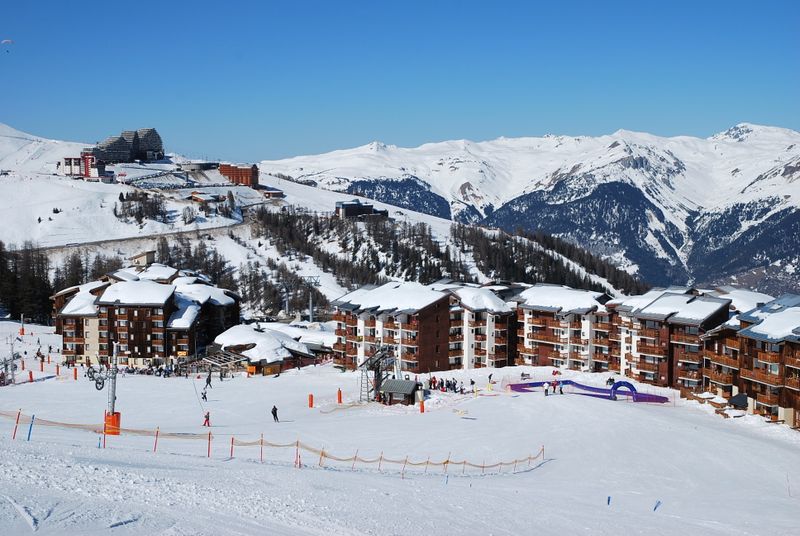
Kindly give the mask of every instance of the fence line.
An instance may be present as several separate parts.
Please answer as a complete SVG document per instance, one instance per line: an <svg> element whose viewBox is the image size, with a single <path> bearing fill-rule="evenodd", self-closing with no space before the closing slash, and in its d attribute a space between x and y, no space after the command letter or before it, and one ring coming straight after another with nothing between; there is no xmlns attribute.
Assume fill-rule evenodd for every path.
<svg viewBox="0 0 800 536"><path fill-rule="evenodd" d="M338 456L329 452L326 448L317 448L298 440L287 443L277 443L263 439L263 433L259 439L250 441L243 440L230 436L231 454L234 447L259 447L262 453L260 458L263 462L263 448L294 448L298 454L301 450L315 455L319 461L318 466L323 467L326 460L349 464L350 470L355 470L356 463L367 465L378 464L378 471L385 464L402 466L402 474L407 467L425 467L425 472L432 467L442 467L445 473L449 466L461 467L463 473L467 468L480 469L482 474L487 470L496 469L500 471L505 467L514 466L515 470L519 464L527 463L527 467L540 458L544 461L544 445L539 449L537 453L507 461L501 461L493 463L475 463L466 459L460 460L451 460L449 454L446 459L439 461L431 461L429 456L425 461L413 461L407 456L403 458L391 458L381 455L375 458L360 457L358 448L353 456ZM120 434L143 437L152 437L157 439L152 451L155 452L158 439L174 439L210 441L217 437L212 432L192 433L164 432L157 428L153 430L125 428L120 428ZM104 424L91 424L69 423L38 418L34 421L37 426L42 426L84 431L104 435ZM19 412L11 412L0 410L0 417L13 420L20 424L29 424L33 422L33 417Z"/></svg>

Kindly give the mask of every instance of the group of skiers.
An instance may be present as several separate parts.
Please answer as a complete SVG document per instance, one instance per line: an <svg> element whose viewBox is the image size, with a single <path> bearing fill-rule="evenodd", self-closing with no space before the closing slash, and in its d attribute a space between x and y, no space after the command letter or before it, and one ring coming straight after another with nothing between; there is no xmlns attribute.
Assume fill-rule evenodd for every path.
<svg viewBox="0 0 800 536"><path fill-rule="evenodd" d="M438 390L444 392L448 392L464 394L465 390L463 381L459 384L455 378L451 379L447 379L437 378L434 376L429 379L429 388L432 390ZM474 380L470 383L474 385Z"/></svg>
<svg viewBox="0 0 800 536"><path fill-rule="evenodd" d="M545 396L548 396L549 389L552 389L553 394L556 394L557 389L559 393L563 395L563 385L558 380L554 380L550 383L544 382L543 387Z"/></svg>

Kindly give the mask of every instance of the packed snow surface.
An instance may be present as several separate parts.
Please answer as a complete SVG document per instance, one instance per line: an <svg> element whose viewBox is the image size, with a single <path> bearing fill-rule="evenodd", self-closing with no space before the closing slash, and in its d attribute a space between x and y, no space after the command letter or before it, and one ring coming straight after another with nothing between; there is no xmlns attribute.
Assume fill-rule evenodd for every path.
<svg viewBox="0 0 800 536"><path fill-rule="evenodd" d="M205 403L199 397L205 377L163 378L127 375L118 379L117 406L124 428L162 431L155 454L153 435L108 436L105 450L98 434L34 424L29 442L26 420L11 441L17 411L55 422L100 423L108 396L83 377L75 381L66 369L56 379L54 363L34 377L50 379L0 389L0 430L0 534L135 534L236 536L254 534L301 535L406 535L422 531L437 534L522 534L795 535L800 507L800 434L783 425L769 424L754 415L725 419L713 414L714 407L675 398L672 390L653 390L675 401L662 405L609 401L565 391L565 395L515 394L487 390L487 376L516 381L524 371L537 380L552 377L550 368L517 367L442 373L465 383L472 377L480 389L479 397L433 392L422 415L415 406L349 405L358 399L358 373L341 373L327 365L284 372L278 377L239 377L221 382L214 378ZM340 463L303 451L300 469L294 468L295 448L265 447L261 464L258 442L263 432L264 441L292 445L297 440L340 457L395 458L417 461L468 460L486 464L535 454L545 445L544 461L487 472L451 465L446 476L441 466L406 468L390 464ZM32 326L16 349L31 355L38 345L58 342L45 329ZM566 372L563 377L602 387L608 375ZM202 417L209 410L212 438L210 457ZM19 325L0 322L0 336L15 334ZM281 423L273 423L268 410L277 405ZM236 446L231 458L230 437L253 446ZM336 390L342 388L345 404L336 405ZM307 408L307 393L315 394L315 408Z"/></svg>

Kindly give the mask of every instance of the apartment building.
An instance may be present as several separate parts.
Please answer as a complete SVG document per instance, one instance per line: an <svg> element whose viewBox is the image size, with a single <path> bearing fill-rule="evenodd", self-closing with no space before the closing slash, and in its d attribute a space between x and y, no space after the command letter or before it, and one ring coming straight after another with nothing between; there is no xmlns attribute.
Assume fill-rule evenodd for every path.
<svg viewBox="0 0 800 536"><path fill-rule="evenodd" d="M604 304L609 300L609 296L602 292L579 290L557 285L539 284L521 292L516 299L518 303L517 314L518 325L517 364L547 365L582 370L608 370L611 363L610 342L611 318Z"/></svg>
<svg viewBox="0 0 800 536"><path fill-rule="evenodd" d="M748 409L774 420L781 420L793 426L800 426L800 295L786 294L750 311L739 315L740 329L737 333L739 345L739 389L748 396Z"/></svg>
<svg viewBox="0 0 800 536"><path fill-rule="evenodd" d="M488 367L503 367L513 362L513 355L508 354L515 342L515 335L511 335L515 327L515 318L514 309L488 288L461 286L448 289L450 294L448 352L450 360L450 368L470 369Z"/></svg>
<svg viewBox="0 0 800 536"><path fill-rule="evenodd" d="M449 308L449 294L414 282L391 282L377 287L367 286L351 292L332 302L335 309L334 320L338 322L336 332L339 341L334 345L334 363L347 369L354 369L383 345L399 359L401 370L413 373L425 373L449 368L448 337L450 327Z"/></svg>
<svg viewBox="0 0 800 536"><path fill-rule="evenodd" d="M630 312L630 350L626 358L628 375L646 383L662 386L697 390L702 383L703 358L702 353L703 343L701 338L706 332L726 322L730 316L730 299L701 295L695 289L687 289L682 293L667 290L647 304Z"/></svg>
<svg viewBox="0 0 800 536"><path fill-rule="evenodd" d="M62 353L68 362L95 363L106 362L113 353L113 344L117 343L118 356L122 365L143 366L171 363L194 354L205 347L215 336L239 321L239 297L234 293L211 285L204 276L158 264L132 266L104 276L101 280L62 290L52 296L56 328L56 332L62 335Z"/></svg>

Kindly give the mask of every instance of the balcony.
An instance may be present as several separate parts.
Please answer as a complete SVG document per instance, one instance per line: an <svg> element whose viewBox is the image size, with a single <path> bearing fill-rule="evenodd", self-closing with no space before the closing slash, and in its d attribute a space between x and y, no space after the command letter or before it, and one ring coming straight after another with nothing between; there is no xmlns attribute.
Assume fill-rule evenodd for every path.
<svg viewBox="0 0 800 536"><path fill-rule="evenodd" d="M770 406L777 406L779 403L779 396L776 394L765 394L759 393L756 395L756 399L759 403Z"/></svg>
<svg viewBox="0 0 800 536"><path fill-rule="evenodd" d="M348 332L344 329L336 329L334 334L340 337L346 337L347 333Z"/></svg>
<svg viewBox="0 0 800 536"><path fill-rule="evenodd" d="M486 335L484 334L475 334L474 338L475 338L476 341L486 341Z"/></svg>
<svg viewBox="0 0 800 536"><path fill-rule="evenodd" d="M614 363L615 362L609 362L609 370L612 371L620 372L620 365L618 362Z"/></svg>
<svg viewBox="0 0 800 536"><path fill-rule="evenodd" d="M568 355L569 360L582 361L588 359L588 355L585 355L579 352L569 352Z"/></svg>
<svg viewBox="0 0 800 536"><path fill-rule="evenodd" d="M579 330L582 329L582 322L580 321L573 321L568 323L569 328L571 329L575 329Z"/></svg>
<svg viewBox="0 0 800 536"><path fill-rule="evenodd" d="M643 371L654 372L658 372L658 364L640 361L638 362L634 362L633 365L637 370Z"/></svg>
<svg viewBox="0 0 800 536"><path fill-rule="evenodd" d="M701 377L701 372L698 370L691 370L680 368L679 367L677 376L682 379L699 380Z"/></svg>
<svg viewBox="0 0 800 536"><path fill-rule="evenodd" d="M762 383L772 386L779 386L783 385L783 380L781 376L765 372L761 370L757 369L752 370L744 368L740 370L740 376L745 379Z"/></svg>
<svg viewBox="0 0 800 536"><path fill-rule="evenodd" d="M704 375L708 377L712 381L719 384L726 385L733 385L733 374L729 373L720 372L713 369L704 369Z"/></svg>
<svg viewBox="0 0 800 536"><path fill-rule="evenodd" d="M369 343L373 343L373 344L377 342L377 337L373 336L363 336L363 341Z"/></svg>
<svg viewBox="0 0 800 536"><path fill-rule="evenodd" d="M332 316L332 320L336 321L337 322L345 322L347 317L348 316L342 313L336 313Z"/></svg>
<svg viewBox="0 0 800 536"><path fill-rule="evenodd" d="M560 336L554 335L544 331L540 331L538 332L531 332L527 334L528 339L536 341L542 341L554 343L560 343L564 341Z"/></svg>
<svg viewBox="0 0 800 536"><path fill-rule="evenodd" d="M397 325L395 321L392 321L388 320L383 322L383 325L384 329L388 329L392 330L397 329Z"/></svg>
<svg viewBox="0 0 800 536"><path fill-rule="evenodd" d="M403 351L400 355L401 360L406 361L418 362L418 357L416 353L407 352Z"/></svg>
<svg viewBox="0 0 800 536"><path fill-rule="evenodd" d="M485 319L483 320L479 320L469 321L468 323L469 327L476 328L481 327L485 327L486 325L486 321Z"/></svg>
<svg viewBox="0 0 800 536"><path fill-rule="evenodd" d="M600 337L596 336L593 340L593 344L603 346L609 346L611 340L607 337Z"/></svg>
<svg viewBox="0 0 800 536"><path fill-rule="evenodd" d="M724 345L730 348L735 349L740 349L740 340L734 337L732 338L726 338L724 341Z"/></svg>
<svg viewBox="0 0 800 536"><path fill-rule="evenodd" d="M373 318L369 319L365 319L364 322L364 326L368 328L374 328L376 325L376 320Z"/></svg>
<svg viewBox="0 0 800 536"><path fill-rule="evenodd" d="M537 351L537 350L533 348L529 348L520 343L517 347L517 352L521 354L532 355L538 352Z"/></svg>
<svg viewBox="0 0 800 536"><path fill-rule="evenodd" d="M780 353L776 352L757 351L756 356L759 361L769 363L780 363Z"/></svg>
<svg viewBox="0 0 800 536"><path fill-rule="evenodd" d="M462 334L450 334L448 338L449 343L450 342L458 342L463 341L463 337L464 338Z"/></svg>
<svg viewBox="0 0 800 536"><path fill-rule="evenodd" d="M644 328L646 329L641 329L637 331L637 332L640 337L653 338L660 338L660 330L654 329L650 329Z"/></svg>
<svg viewBox="0 0 800 536"><path fill-rule="evenodd" d="M785 379L785 383L786 387L796 390L800 390L800 376L787 376Z"/></svg>
<svg viewBox="0 0 800 536"><path fill-rule="evenodd" d="M517 336L520 338L524 338L525 336L525 331L524 329L521 329L517 330Z"/></svg>
<svg viewBox="0 0 800 536"><path fill-rule="evenodd" d="M63 343L73 343L82 344L84 343L84 339L79 337L65 337L67 336L63 337Z"/></svg>
<svg viewBox="0 0 800 536"><path fill-rule="evenodd" d="M800 357L788 356L788 355L784 357L784 362L786 366L789 366L795 368L800 369Z"/></svg>
<svg viewBox="0 0 800 536"><path fill-rule="evenodd" d="M383 343L386 344L392 345L397 344L397 340L395 337L385 336L383 338Z"/></svg>
<svg viewBox="0 0 800 536"><path fill-rule="evenodd" d="M593 353L592 356L592 360L598 362L608 363L610 359L611 356L608 354L597 353Z"/></svg>
<svg viewBox="0 0 800 536"><path fill-rule="evenodd" d="M494 343L497 345L505 345L508 343L508 339L506 337L500 336L495 336Z"/></svg>
<svg viewBox="0 0 800 536"><path fill-rule="evenodd" d="M700 339L698 334L673 333L670 338L671 342L676 343L685 343L689 344L700 345Z"/></svg>
<svg viewBox="0 0 800 536"><path fill-rule="evenodd" d="M409 323L401 323L401 329L405 331L418 331L419 327L419 326L418 322L413 322Z"/></svg>
<svg viewBox="0 0 800 536"><path fill-rule="evenodd" d="M677 361L682 362L698 365L702 365L702 358L701 354L697 353L681 352L677 352L674 357Z"/></svg>
<svg viewBox="0 0 800 536"><path fill-rule="evenodd" d="M459 357L463 356L464 352L464 349L460 348L458 349L450 349L448 352L448 356L451 357Z"/></svg>
<svg viewBox="0 0 800 536"><path fill-rule="evenodd" d="M658 346L654 346L646 345L639 344L637 348L639 353L650 355L661 356L666 356L666 349Z"/></svg>
<svg viewBox="0 0 800 536"><path fill-rule="evenodd" d="M738 360L726 355L722 355L710 350L705 350L703 353L704 357L715 363L731 368L738 369L740 365Z"/></svg>
<svg viewBox="0 0 800 536"><path fill-rule="evenodd" d="M344 352L346 348L346 345L342 343L333 343L333 350L337 352Z"/></svg>
<svg viewBox="0 0 800 536"><path fill-rule="evenodd" d="M612 330L612 324L608 322L598 322L594 324L594 329L597 331L606 331L608 332Z"/></svg>

